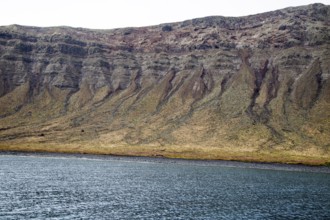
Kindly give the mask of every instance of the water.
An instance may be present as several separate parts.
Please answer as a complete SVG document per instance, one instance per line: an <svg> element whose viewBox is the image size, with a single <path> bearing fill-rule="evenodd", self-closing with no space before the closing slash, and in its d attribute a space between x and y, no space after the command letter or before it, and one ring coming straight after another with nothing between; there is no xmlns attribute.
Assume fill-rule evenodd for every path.
<svg viewBox="0 0 330 220"><path fill-rule="evenodd" d="M247 165L243 163L217 162L205 162L170 160L120 158L102 157L89 157L85 158L67 157L0 155L0 219L154 219L330 219L330 176L329 169L323 168L319 170L313 168L273 165L253 165L257 168L243 168Z"/></svg>

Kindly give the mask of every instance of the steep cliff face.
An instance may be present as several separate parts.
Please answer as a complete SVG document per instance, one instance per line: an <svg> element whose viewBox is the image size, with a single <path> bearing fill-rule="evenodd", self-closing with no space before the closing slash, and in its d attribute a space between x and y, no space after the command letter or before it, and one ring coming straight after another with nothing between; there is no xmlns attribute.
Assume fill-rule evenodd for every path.
<svg viewBox="0 0 330 220"><path fill-rule="evenodd" d="M107 30L93 30L64 27L40 28L14 25L0 28L0 149L124 154L131 155L154 155L174 157L296 162L322 163L330 160L330 6L315 4L238 18L212 17L202 18L181 22L148 27Z"/></svg>

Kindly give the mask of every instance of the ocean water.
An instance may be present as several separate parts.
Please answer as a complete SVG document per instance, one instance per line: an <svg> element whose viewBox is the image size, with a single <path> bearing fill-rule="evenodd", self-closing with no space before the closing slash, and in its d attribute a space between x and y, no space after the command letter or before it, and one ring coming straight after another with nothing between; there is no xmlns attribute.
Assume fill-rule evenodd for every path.
<svg viewBox="0 0 330 220"><path fill-rule="evenodd" d="M18 155L0 155L0 219L330 219L330 171L326 168L317 169L299 166L291 166L252 164L229 162L208 162L139 158L90 157L30 155L26 156Z"/></svg>

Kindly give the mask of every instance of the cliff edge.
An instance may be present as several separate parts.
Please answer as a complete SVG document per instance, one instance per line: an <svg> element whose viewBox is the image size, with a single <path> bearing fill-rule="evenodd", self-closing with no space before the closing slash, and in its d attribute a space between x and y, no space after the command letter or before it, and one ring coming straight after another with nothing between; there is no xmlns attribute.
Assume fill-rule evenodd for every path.
<svg viewBox="0 0 330 220"><path fill-rule="evenodd" d="M43 28L14 25L0 27L0 150L9 150L91 153L105 154L157 156L202 159L221 159L251 161L318 164L330 163L330 6L314 4L243 17L209 17L147 27L106 30L93 30L80 28L60 27Z"/></svg>

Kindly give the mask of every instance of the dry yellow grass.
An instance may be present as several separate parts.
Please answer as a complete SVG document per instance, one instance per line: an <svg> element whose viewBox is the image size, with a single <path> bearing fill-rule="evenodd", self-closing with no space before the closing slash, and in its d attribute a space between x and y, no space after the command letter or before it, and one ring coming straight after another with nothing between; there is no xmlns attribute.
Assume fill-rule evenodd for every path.
<svg viewBox="0 0 330 220"><path fill-rule="evenodd" d="M329 155L321 156L312 156L299 154L295 152L286 153L282 151L271 151L267 152L249 151L231 151L227 149L221 149L213 147L183 146L126 146L122 145L104 146L93 146L81 144L82 145L66 144L47 144L46 146L41 144L25 144L20 145L0 145L0 151L12 151L35 152L64 153L94 154L105 155L130 156L162 157L167 158L193 159L202 160L226 160L248 162L277 163L295 164L318 165L324 165L329 164L330 160Z"/></svg>

